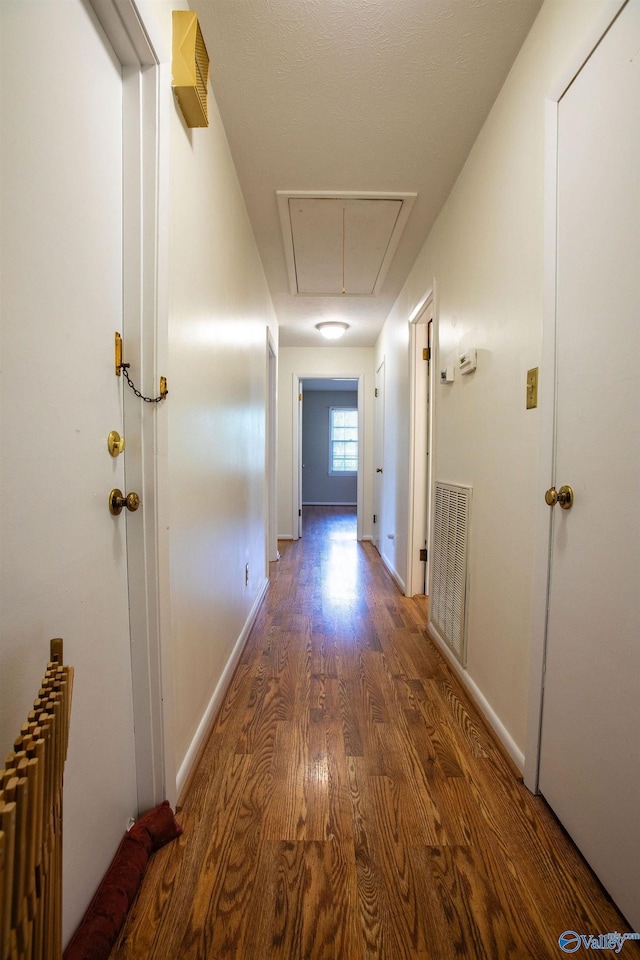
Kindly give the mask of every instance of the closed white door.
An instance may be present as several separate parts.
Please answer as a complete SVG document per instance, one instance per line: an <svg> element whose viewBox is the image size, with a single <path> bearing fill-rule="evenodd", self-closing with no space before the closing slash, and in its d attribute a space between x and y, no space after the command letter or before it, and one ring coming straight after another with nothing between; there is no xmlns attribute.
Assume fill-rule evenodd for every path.
<svg viewBox="0 0 640 960"><path fill-rule="evenodd" d="M2 607L3 735L26 713L47 658L49 637L64 637L65 659L76 667L70 746L65 779L65 932L69 933L81 917L124 832L129 817L137 812L133 731L125 518L110 516L107 497L114 486L124 490L124 457L111 458L106 443L111 430L123 431L123 386L114 369L114 332L122 329L122 78L120 65L83 0L52 0L46 3L2 2L2 422L0 519L2 542Z"/></svg>
<svg viewBox="0 0 640 960"><path fill-rule="evenodd" d="M555 486L570 485L576 495L571 510L553 506L551 577L541 751L540 789L634 929L640 930L640 365L640 2L633 0L623 10L559 104L557 312L557 410Z"/></svg>

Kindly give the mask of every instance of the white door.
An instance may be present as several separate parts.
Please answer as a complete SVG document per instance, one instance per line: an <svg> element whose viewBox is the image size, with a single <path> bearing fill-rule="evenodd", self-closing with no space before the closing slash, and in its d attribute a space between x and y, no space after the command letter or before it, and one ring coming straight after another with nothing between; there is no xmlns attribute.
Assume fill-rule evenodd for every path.
<svg viewBox="0 0 640 960"><path fill-rule="evenodd" d="M385 364L383 360L376 372L375 379L375 404L374 467L375 471L374 480L374 506L373 543L380 553L380 540L384 459L384 420Z"/></svg>
<svg viewBox="0 0 640 960"><path fill-rule="evenodd" d="M123 431L123 385L114 370L114 334L122 325L122 78L120 65L83 0L40 3L2 0L2 20L2 425L0 518L2 543L2 624L3 718L8 728L27 710L47 658L49 637L63 636L66 660L76 668L69 755L65 774L65 937L77 923L121 839L129 817L137 812L133 730L125 517L111 517L107 496L114 486L124 490L124 457L111 458L106 441L111 430Z"/></svg>
<svg viewBox="0 0 640 960"><path fill-rule="evenodd" d="M557 385L555 486L570 485L576 495L572 509L553 508L551 575L539 788L635 930L640 928L640 367L640 1L631 0L559 103L557 314Z"/></svg>

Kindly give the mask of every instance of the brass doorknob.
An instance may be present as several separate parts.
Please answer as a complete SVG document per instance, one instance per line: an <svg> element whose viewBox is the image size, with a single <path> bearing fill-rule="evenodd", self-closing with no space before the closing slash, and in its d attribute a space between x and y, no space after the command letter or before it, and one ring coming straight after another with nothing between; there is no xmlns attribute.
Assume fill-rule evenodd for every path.
<svg viewBox="0 0 640 960"><path fill-rule="evenodd" d="M139 507L141 503L138 493L132 492L127 495L123 495L121 490L114 488L109 495L109 505L110 513L114 516L118 516L125 507L131 512L135 512Z"/></svg>
<svg viewBox="0 0 640 960"><path fill-rule="evenodd" d="M574 498L574 493L572 488L567 485L563 485L558 492L554 487L549 488L545 494L545 500L548 505L552 507L558 503L562 509L567 510L573 506Z"/></svg>

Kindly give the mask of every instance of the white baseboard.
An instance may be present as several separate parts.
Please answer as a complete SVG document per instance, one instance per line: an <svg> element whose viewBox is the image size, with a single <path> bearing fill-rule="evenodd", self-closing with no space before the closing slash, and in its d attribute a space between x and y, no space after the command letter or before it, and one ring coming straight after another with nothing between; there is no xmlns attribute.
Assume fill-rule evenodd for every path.
<svg viewBox="0 0 640 960"><path fill-rule="evenodd" d="M393 566L383 554L380 554L383 564L399 588L403 595L405 595L406 590L404 582Z"/></svg>
<svg viewBox="0 0 640 960"><path fill-rule="evenodd" d="M235 670L266 593L269 581L265 578L248 617L235 645L223 672L218 682L179 770L176 779L177 796L180 797L183 790L189 779L194 765L198 759L214 722Z"/></svg>
<svg viewBox="0 0 640 960"><path fill-rule="evenodd" d="M523 751L519 748L494 710L491 706L478 686L465 669L461 666L433 624L429 623L427 627L428 633L454 670L472 699L521 773L524 771L525 756Z"/></svg>

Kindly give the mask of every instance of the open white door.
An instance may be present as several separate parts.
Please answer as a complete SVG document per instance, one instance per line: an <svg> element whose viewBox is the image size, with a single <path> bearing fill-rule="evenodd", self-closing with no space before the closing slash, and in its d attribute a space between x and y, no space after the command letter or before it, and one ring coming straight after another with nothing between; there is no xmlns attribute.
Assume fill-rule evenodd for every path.
<svg viewBox="0 0 640 960"><path fill-rule="evenodd" d="M640 590L640 375L637 359L640 354L640 89L640 2L633 0L624 9L558 104L558 201L555 485L562 501L553 507L552 549L539 788L635 930L640 930L640 761ZM574 504L569 507L563 484L573 488Z"/></svg>

